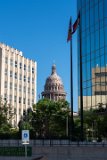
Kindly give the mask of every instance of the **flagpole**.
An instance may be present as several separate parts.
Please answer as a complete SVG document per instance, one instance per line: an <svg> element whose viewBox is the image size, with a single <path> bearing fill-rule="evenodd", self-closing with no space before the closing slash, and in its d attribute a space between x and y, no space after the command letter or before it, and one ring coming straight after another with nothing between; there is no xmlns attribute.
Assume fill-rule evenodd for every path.
<svg viewBox="0 0 107 160"><path fill-rule="evenodd" d="M73 117L73 61L72 48L72 31L71 29L71 33L70 46L70 93L71 91L70 95L71 109L71 134L70 132L71 135L71 139L73 140L74 124ZM71 18L71 27L72 25L72 16Z"/></svg>
<svg viewBox="0 0 107 160"><path fill-rule="evenodd" d="M82 45L81 40L82 42L81 37L82 39L81 35L81 22L79 24L80 24L79 26L79 30L80 44L80 112L81 126L81 141L83 141L84 134L83 133L83 91L82 88L83 90L82 79L82 54L81 43ZM81 18L80 16L80 22L81 20Z"/></svg>

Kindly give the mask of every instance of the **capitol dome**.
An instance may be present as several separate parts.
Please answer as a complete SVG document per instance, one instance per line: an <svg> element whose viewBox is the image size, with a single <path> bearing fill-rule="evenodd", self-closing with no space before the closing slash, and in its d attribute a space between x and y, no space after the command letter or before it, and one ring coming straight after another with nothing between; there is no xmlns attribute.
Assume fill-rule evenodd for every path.
<svg viewBox="0 0 107 160"><path fill-rule="evenodd" d="M53 65L52 68L52 72L50 76L46 79L46 82L44 87L44 91L42 92L42 96L43 98L47 98L51 100L58 101L60 99L64 99L65 101L66 97L66 93L65 93L63 84L61 79L60 76L57 75L56 69L56 65Z"/></svg>

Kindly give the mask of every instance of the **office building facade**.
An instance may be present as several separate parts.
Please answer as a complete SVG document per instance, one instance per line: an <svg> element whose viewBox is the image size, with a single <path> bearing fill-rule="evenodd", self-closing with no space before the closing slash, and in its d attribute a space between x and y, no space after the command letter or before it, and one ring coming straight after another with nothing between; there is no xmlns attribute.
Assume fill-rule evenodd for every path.
<svg viewBox="0 0 107 160"><path fill-rule="evenodd" d="M37 74L36 76L37 70L37 63L32 60L30 60L26 58L22 55L22 52L8 46L4 44L0 43L0 97L1 95L2 99L8 101L6 102L12 106L13 113L15 114L12 122L13 126L18 124L18 123L20 119L23 115L24 111L28 110L27 109L32 107L32 104L36 103L36 84Z"/></svg>
<svg viewBox="0 0 107 160"><path fill-rule="evenodd" d="M98 106L98 103L101 103L105 105L107 104L107 53L107 10L106 8L107 4L107 0L77 0L77 10L78 14L80 11L80 23L78 29L78 74L78 91L79 101L80 103L80 98L82 95L83 99L83 109L87 108L94 108ZM79 108L81 104L79 103Z"/></svg>

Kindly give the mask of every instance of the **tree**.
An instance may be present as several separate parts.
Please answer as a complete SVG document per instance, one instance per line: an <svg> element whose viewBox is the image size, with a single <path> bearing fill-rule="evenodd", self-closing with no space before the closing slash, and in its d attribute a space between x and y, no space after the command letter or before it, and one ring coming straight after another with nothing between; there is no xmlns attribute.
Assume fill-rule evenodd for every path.
<svg viewBox="0 0 107 160"><path fill-rule="evenodd" d="M0 137L4 137L2 136L6 137L4 136L6 135L10 136L8 135L11 134L12 122L11 124L12 120L14 114L12 110L12 106L11 105L6 102L8 101L3 101L3 100L0 96Z"/></svg>
<svg viewBox="0 0 107 160"><path fill-rule="evenodd" d="M106 124L107 118L107 114L106 109L104 114L102 114L102 111L104 111L103 107L102 109L102 104L99 105L101 106L97 109L94 109L86 110L83 112L84 118L84 140L92 141L93 139L98 141L102 141L100 140L107 138L107 122ZM78 139L79 139L80 133L80 121L79 116L75 121L75 134L77 138Z"/></svg>
<svg viewBox="0 0 107 160"><path fill-rule="evenodd" d="M50 138L55 137L59 137L66 136L66 120L69 115L69 103L67 101L61 100L57 102L52 101L48 99L42 99L41 101L40 99L36 105L33 105L33 112L29 112L31 113L30 118L28 115L29 119L30 120L25 122L29 122L29 123L31 127L31 131L33 136L35 137Z"/></svg>
<svg viewBox="0 0 107 160"><path fill-rule="evenodd" d="M29 130L31 134L29 135L31 135L30 138L33 134L32 133L33 128L32 127L32 121L33 113L31 109L32 108L28 108L27 112L26 110L24 110L23 115L20 120L18 125L19 129L19 138L21 138L22 132L22 130Z"/></svg>

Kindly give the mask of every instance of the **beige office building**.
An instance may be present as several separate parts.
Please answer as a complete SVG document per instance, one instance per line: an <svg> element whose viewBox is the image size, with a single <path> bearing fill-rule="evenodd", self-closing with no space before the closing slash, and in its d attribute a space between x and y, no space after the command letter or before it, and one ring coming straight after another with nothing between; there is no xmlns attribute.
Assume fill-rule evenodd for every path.
<svg viewBox="0 0 107 160"><path fill-rule="evenodd" d="M100 67L97 65L96 67L92 69L92 87L93 95L102 95L107 96L107 67Z"/></svg>
<svg viewBox="0 0 107 160"><path fill-rule="evenodd" d="M4 44L0 43L0 93L1 97L9 103L13 108L14 113L15 113L13 121L12 120L13 125L17 125L20 119L23 114L24 110L28 110L27 109L32 107L32 104L36 103L36 88L37 70L37 64L35 61L31 60L28 59L23 56L22 52L8 46Z"/></svg>
<svg viewBox="0 0 107 160"><path fill-rule="evenodd" d="M83 95L83 106L84 110L86 110L92 108L98 108L100 103L101 105L102 103L102 107L106 107L107 105L107 66L105 67L99 67L97 64L96 67L92 68L92 93L88 96ZM80 97L78 97L79 99L79 109L80 107Z"/></svg>

